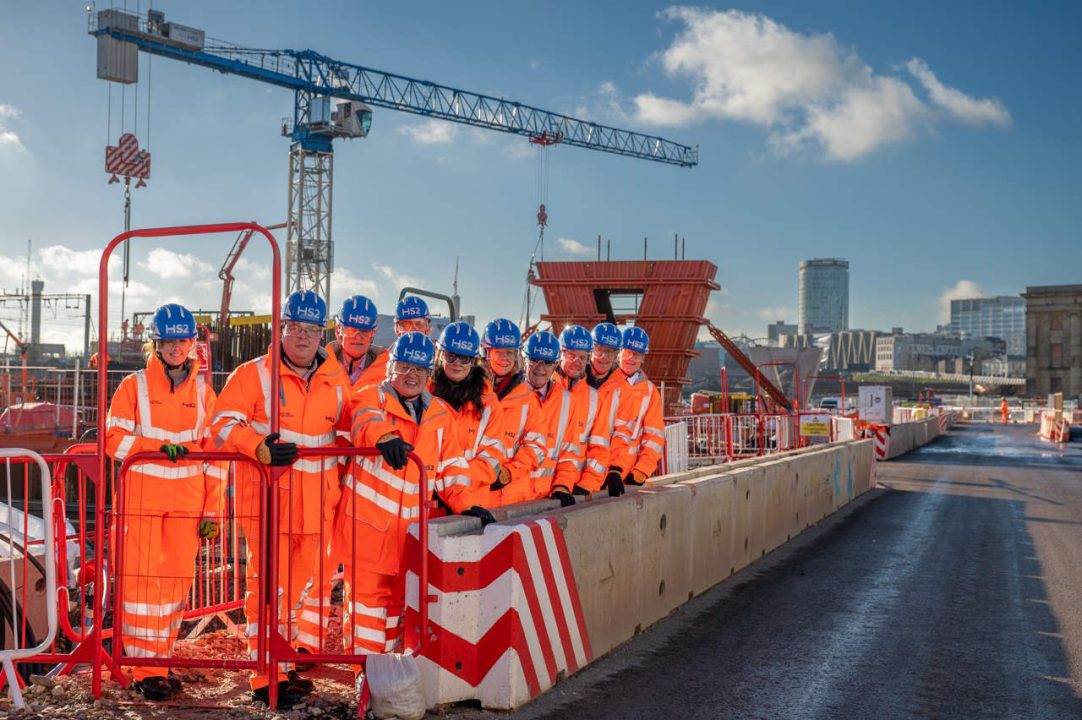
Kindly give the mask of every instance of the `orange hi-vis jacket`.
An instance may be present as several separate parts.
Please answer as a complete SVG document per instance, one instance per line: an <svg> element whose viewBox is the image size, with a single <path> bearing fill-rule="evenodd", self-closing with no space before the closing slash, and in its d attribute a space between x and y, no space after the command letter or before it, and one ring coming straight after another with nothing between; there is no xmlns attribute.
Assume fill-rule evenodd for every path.
<svg viewBox="0 0 1082 720"><path fill-rule="evenodd" d="M105 451L119 463L131 454L158 451L163 444L182 445L194 452L201 450L208 435L215 402L215 393L206 383L197 360L193 359L188 378L178 387L174 388L163 363L156 355L150 355L146 368L124 378L112 399L106 424ZM131 468L125 480L129 495L138 489L138 508L128 506L130 512L153 511L199 514L207 518L216 517L221 511L226 471L216 464L206 464L201 461L179 460L175 464L165 459L138 463Z"/></svg>
<svg viewBox="0 0 1082 720"><path fill-rule="evenodd" d="M357 458L344 480L342 506L338 514L334 538L346 538L337 549L348 565L392 576L398 576L409 525L420 518L420 475L415 463L410 462L401 470L393 470L380 455ZM413 450L424 462L430 490L453 507L452 498L457 489L471 487L469 468L457 439L455 414L445 402L425 391L420 395L424 408L419 422L403 404L388 381L381 385L365 387L355 395L352 436L355 447L372 447L387 434L392 433L413 446Z"/></svg>
<svg viewBox="0 0 1082 720"><path fill-rule="evenodd" d="M389 358L389 349L385 349L376 356L353 384L354 389L360 389L369 386L383 384L387 379L387 369Z"/></svg>
<svg viewBox="0 0 1082 720"><path fill-rule="evenodd" d="M280 372L280 395L279 399L280 441L296 443L299 447L316 448L336 446L337 430L348 427L352 411L350 389L341 366L320 349L317 356L318 366L306 382L282 361ZM256 458L256 450L270 432L270 353L240 365L228 379L216 404L212 430L215 446L219 449L240 452L252 458ZM279 478L281 530L301 534L317 534L332 515L340 495L339 477L336 457L330 456L319 458L300 458ZM242 464L237 465L237 475L254 481L257 476ZM241 497L252 501L250 485Z"/></svg>
<svg viewBox="0 0 1082 720"><path fill-rule="evenodd" d="M490 507L496 506L498 499L490 488L499 475L506 451L503 441L503 408L487 380L481 398L484 407L480 411L474 403L466 403L456 411L448 404L449 408L454 416L453 423L457 442L468 465L471 483L470 487L454 486L449 488L442 496L452 513L456 514L475 505Z"/></svg>
<svg viewBox="0 0 1082 720"><path fill-rule="evenodd" d="M646 376L644 372L640 371L630 377L619 374L626 379L626 386L621 392L620 408L617 413L617 430L613 433L612 456L610 464L621 469L625 476L632 471L637 471L648 477L655 473L664 451L665 442L663 405L660 393L655 385Z"/></svg>
<svg viewBox="0 0 1082 720"><path fill-rule="evenodd" d="M570 390L553 378L543 397L539 391L530 390L537 399L541 408L541 421L545 430L546 446L546 458L531 474L535 499L548 497L556 490L571 492L580 477L583 464L583 447L579 444L575 425L580 422Z"/></svg>
<svg viewBox="0 0 1082 720"><path fill-rule="evenodd" d="M603 406L601 395L598 390L591 387L584 377L572 385L567 377L558 372L554 376L554 381L569 389L572 395L573 406L572 413L573 421L571 425L574 439L582 449L582 462L579 476L574 484L580 486L590 492L597 492L601 488L610 462L611 432L609 414Z"/></svg>
<svg viewBox="0 0 1082 720"><path fill-rule="evenodd" d="M511 479L498 493L500 505L508 505L537 498L531 474L545 462L548 444L546 436L546 419L537 393L533 392L521 374L499 402L502 412L502 441L505 451L504 469L508 470Z"/></svg>

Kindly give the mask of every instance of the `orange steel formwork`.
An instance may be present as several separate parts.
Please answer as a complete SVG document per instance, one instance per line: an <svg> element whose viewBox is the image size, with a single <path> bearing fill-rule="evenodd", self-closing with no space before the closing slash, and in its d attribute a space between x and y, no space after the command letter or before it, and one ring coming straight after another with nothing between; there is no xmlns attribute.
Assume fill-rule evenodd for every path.
<svg viewBox="0 0 1082 720"><path fill-rule="evenodd" d="M633 324L643 328L650 336L650 350L646 360L646 372L659 387L664 383L666 406L678 403L681 387L691 381L686 372L690 359L698 355L693 345L704 321L704 312L711 292L720 288L715 279L717 266L706 260L644 260L637 261L536 262L536 275L530 283L541 288L545 297L547 313L541 315L541 321L550 323L556 332L572 322L591 328L598 322L607 321L617 324Z"/></svg>

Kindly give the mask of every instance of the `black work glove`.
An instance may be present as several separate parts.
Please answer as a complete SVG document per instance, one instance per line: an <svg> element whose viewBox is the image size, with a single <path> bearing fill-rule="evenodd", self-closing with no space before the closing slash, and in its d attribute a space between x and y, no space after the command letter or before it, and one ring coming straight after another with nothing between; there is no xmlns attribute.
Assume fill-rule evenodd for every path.
<svg viewBox="0 0 1082 720"><path fill-rule="evenodd" d="M464 516L470 516L478 518L481 520L483 526L487 525L496 521L496 519L488 509L475 505L459 513Z"/></svg>
<svg viewBox="0 0 1082 720"><path fill-rule="evenodd" d="M625 493L625 489L624 482L618 470L612 469L606 474L605 480L601 489L607 489L610 497L617 497Z"/></svg>
<svg viewBox="0 0 1082 720"><path fill-rule="evenodd" d="M376 448L380 450L382 456L385 462L395 470L399 470L406 466L408 461L407 454L409 451L413 450L413 446L398 437L393 437L376 444Z"/></svg>
<svg viewBox="0 0 1082 720"><path fill-rule="evenodd" d="M623 481L625 485L637 486L641 486L645 484L645 480L640 482L635 480L633 472L629 472L628 474L624 476Z"/></svg>
<svg viewBox="0 0 1082 720"><path fill-rule="evenodd" d="M576 501L573 495L564 491L554 491L550 496L550 498L559 500L561 507L567 507L575 505Z"/></svg>
<svg viewBox="0 0 1082 720"><path fill-rule="evenodd" d="M186 446L177 444L164 444L159 448L160 452L165 453L171 462L176 463L179 459L183 459L188 452L188 448Z"/></svg>
<svg viewBox="0 0 1082 720"><path fill-rule="evenodd" d="M262 447L267 451L264 453L257 451L260 462L274 466L287 466L292 464L298 455L297 447L295 443L283 442L278 441L280 433L273 433L265 437Z"/></svg>
<svg viewBox="0 0 1082 720"><path fill-rule="evenodd" d="M580 486L576 485L572 490L572 495L585 496L589 495L589 491L584 488Z"/></svg>

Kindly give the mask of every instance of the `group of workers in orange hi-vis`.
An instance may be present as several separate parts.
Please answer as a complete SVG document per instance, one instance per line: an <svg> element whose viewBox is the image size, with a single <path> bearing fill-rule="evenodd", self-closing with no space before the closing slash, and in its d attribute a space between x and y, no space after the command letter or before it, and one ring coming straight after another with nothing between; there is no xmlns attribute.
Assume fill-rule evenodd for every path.
<svg viewBox="0 0 1082 720"><path fill-rule="evenodd" d="M435 502L433 513L475 516L484 526L495 521L493 508L550 497L565 507L594 492L617 497L655 472L665 445L660 393L641 370L650 339L641 328L601 323L591 331L573 324L557 335L540 330L523 343L520 329L508 319L494 320L479 333L464 321L447 324L435 343L430 339L431 319L425 301L412 295L403 299L395 310L395 342L385 350L372 345L379 315L370 298L347 298L336 318L333 342L321 345L328 319L325 302L311 291L291 293L281 310L280 367L273 369L271 352L237 367L216 399L204 382L192 354L196 325L190 312L177 305L164 305L154 316L147 368L127 378L113 398L108 421L107 450L119 462L132 453L161 450L166 457L136 464L125 478L123 622L122 642L128 657L168 657L180 626L200 539L217 535L224 505L226 469L219 464L184 460L188 450L231 451L276 469L278 558L262 558L259 542L247 542L245 611L250 654L256 659L261 637L277 632L301 653L321 653L329 625L333 579L343 569L343 649L357 655L394 652L402 648L405 595L405 549L409 526L419 520L422 502ZM261 474L245 463L235 464L236 518L246 538L259 538L268 510L261 507ZM297 704L315 690L300 666L282 665L273 677L253 671L250 680L253 698L267 702L274 682L280 709ZM136 667L135 688L150 700L166 700L180 691L181 683L164 667ZM271 562L277 562L276 627L260 628L260 587ZM377 448L378 454L366 456L300 456L299 448L349 447ZM419 467L408 459L412 451L424 466L430 495L421 497ZM271 379L276 369L281 382L277 398L271 397ZM273 402L278 408L279 427L272 433Z"/></svg>

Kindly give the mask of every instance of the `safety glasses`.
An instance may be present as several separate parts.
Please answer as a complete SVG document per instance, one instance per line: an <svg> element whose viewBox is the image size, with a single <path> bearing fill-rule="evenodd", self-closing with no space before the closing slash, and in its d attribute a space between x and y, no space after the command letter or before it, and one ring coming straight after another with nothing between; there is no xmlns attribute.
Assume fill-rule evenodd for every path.
<svg viewBox="0 0 1082 720"><path fill-rule="evenodd" d="M321 337L323 333L323 328L317 325L295 322L285 322L283 330L285 334L298 337L307 337L314 338Z"/></svg>
<svg viewBox="0 0 1082 720"><path fill-rule="evenodd" d="M404 363L395 363L393 370L394 374L405 376L417 376L423 378L431 374L431 370L423 367Z"/></svg>
<svg viewBox="0 0 1082 720"><path fill-rule="evenodd" d="M442 360L445 364L462 365L470 365L474 363L474 358L453 353L447 352L442 353Z"/></svg>

